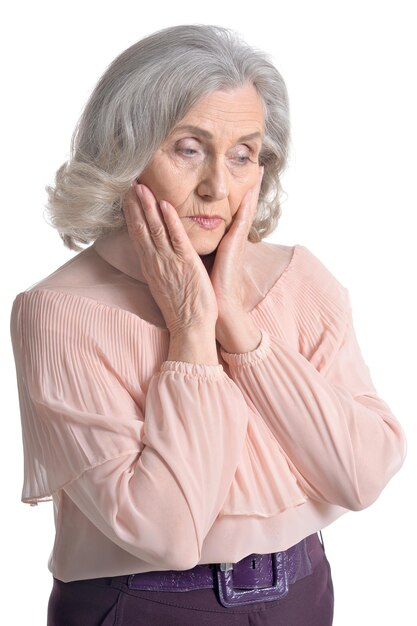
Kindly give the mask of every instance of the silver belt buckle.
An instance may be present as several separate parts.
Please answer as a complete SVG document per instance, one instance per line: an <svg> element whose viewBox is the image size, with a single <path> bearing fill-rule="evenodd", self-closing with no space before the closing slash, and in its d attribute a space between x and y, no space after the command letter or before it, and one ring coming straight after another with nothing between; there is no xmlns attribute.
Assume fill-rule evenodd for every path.
<svg viewBox="0 0 417 626"><path fill-rule="evenodd" d="M220 563L220 570L222 571L226 571L233 570L233 563L223 562L224 563Z"/></svg>

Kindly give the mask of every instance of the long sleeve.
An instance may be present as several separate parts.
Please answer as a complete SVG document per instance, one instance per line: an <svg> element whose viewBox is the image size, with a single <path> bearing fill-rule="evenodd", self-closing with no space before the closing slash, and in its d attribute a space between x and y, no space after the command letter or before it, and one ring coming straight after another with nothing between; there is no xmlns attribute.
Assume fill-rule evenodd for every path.
<svg viewBox="0 0 417 626"><path fill-rule="evenodd" d="M93 300L50 290L37 290L18 294L12 307L11 334L15 359L21 411L25 466L22 501L34 504L63 489L97 528L121 548L147 562L155 569L189 569L199 562L203 542L225 500L241 457L248 426L248 408L240 390L225 373L222 366L170 361L164 361L157 371L151 372L143 389L137 383L139 365L146 351L139 345L140 333L132 314L100 304Z"/></svg>
<svg viewBox="0 0 417 626"><path fill-rule="evenodd" d="M370 505L401 466L406 455L406 439L401 426L386 403L379 397L371 379L369 370L363 359L355 333L348 291L336 282L336 289L331 293L345 296L333 305L345 314L338 339L336 330L330 324L321 325L319 306L332 306L332 298L319 287L303 287L302 296L304 305L311 294L315 296L301 314L304 326L312 337L314 324L319 328L313 363L274 331L272 326L262 328L262 342L254 351L240 354L231 354L221 349L222 358L229 365L230 375L242 391L249 405L260 414L285 453L289 466L305 493L313 499L341 506L351 510L360 510ZM272 298L267 306L280 304ZM277 317L282 313L277 307L275 312ZM334 319L339 319L339 314L335 314ZM324 276L328 281L329 273Z"/></svg>

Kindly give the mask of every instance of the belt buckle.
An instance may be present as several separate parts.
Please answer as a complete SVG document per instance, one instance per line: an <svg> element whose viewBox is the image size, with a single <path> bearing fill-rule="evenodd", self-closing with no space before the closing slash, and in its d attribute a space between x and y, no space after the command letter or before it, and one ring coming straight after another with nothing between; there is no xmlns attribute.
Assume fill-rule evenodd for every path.
<svg viewBox="0 0 417 626"><path fill-rule="evenodd" d="M273 582L272 586L267 587L239 590L235 589L233 585L233 563L220 563L217 569L217 576L219 599L223 606L228 607L232 607L238 605L277 600L286 596L289 590L288 571L287 565L288 557L286 551L271 553L272 560Z"/></svg>
<svg viewBox="0 0 417 626"><path fill-rule="evenodd" d="M220 563L220 570L223 571L229 571L233 569L233 563L229 563L225 562L224 563Z"/></svg>

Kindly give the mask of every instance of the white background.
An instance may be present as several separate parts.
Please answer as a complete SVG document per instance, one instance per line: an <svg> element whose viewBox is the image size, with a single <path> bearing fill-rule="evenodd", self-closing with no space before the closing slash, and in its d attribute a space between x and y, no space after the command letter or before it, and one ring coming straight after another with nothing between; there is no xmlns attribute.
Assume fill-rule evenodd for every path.
<svg viewBox="0 0 417 626"><path fill-rule="evenodd" d="M23 467L18 399L9 333L9 315L14 296L56 269L75 254L64 247L57 233L44 221L45 185L52 182L56 170L69 155L69 140L79 114L100 75L115 57L134 42L156 30L181 23L217 24L238 30L249 43L268 52L285 79L291 100L292 154L282 183L287 194L278 228L268 240L287 245L299 243L308 247L350 291L358 340L378 391L402 424L408 439L408 458L374 504L364 511L348 513L322 532L332 571L335 594L335 626L416 625L414 575L409 566L416 558L415 537L416 461L415 457L416 371L415 237L416 191L416 25L413 1L315 1L233 2L102 2L17 2L3 12L1 44L2 82L2 257L2 400L2 541L1 560L3 608L13 607L13 618L8 624L44 625L52 578L46 567L54 536L52 503L31 507L20 502Z"/></svg>

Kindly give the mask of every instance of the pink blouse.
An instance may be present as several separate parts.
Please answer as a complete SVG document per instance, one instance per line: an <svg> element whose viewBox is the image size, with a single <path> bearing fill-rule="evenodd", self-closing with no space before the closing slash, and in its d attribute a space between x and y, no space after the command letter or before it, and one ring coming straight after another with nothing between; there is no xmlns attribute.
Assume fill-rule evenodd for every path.
<svg viewBox="0 0 417 626"><path fill-rule="evenodd" d="M310 250L302 245L294 245L290 262L277 278L278 259L286 247L264 242L248 245L245 283L255 305L247 309L263 334L261 344L251 352L231 355L218 346L219 365L168 360L169 334L140 272L137 258L126 232L101 238L42 281L16 296L11 313L11 335L16 366L24 451L24 478L22 501L31 504L53 499L56 535L48 566L55 578L66 581L160 570L193 568L198 563L235 562L249 554L283 550L329 524L349 510L361 510L372 504L406 459L406 437L398 421L376 391L356 340L348 291Z"/></svg>

